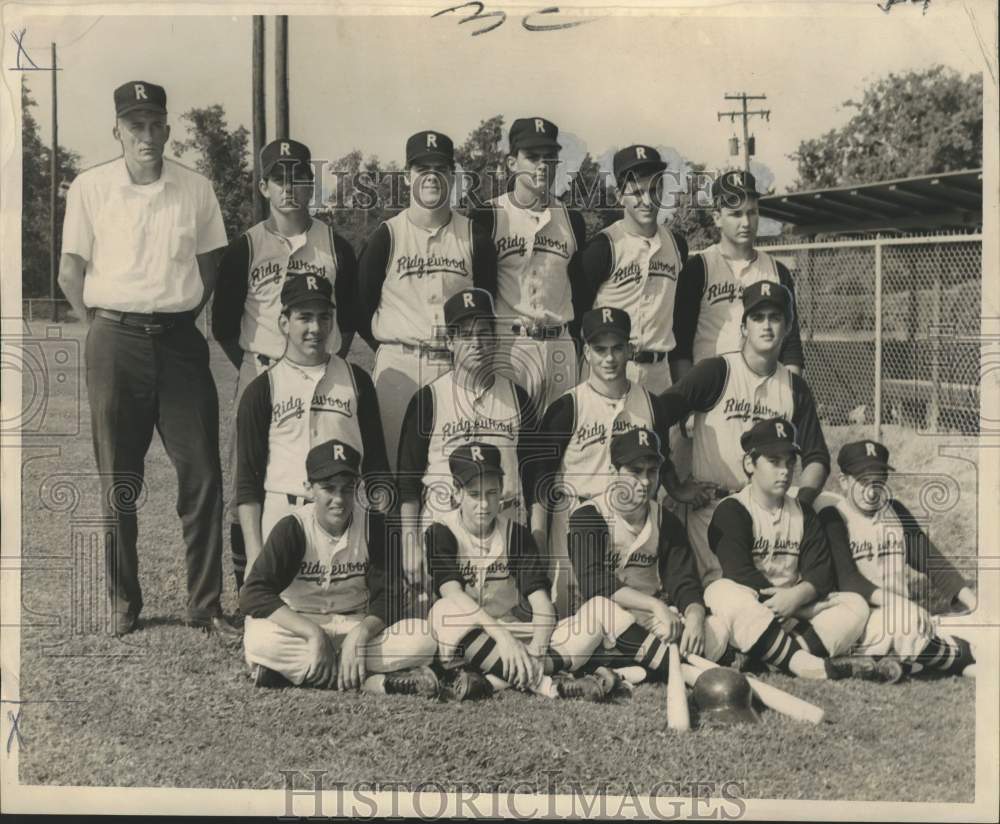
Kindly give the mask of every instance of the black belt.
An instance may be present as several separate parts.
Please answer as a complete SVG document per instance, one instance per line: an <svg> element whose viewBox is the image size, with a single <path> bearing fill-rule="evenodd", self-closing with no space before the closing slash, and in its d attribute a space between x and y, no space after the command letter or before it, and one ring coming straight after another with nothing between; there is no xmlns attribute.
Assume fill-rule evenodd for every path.
<svg viewBox="0 0 1000 824"><path fill-rule="evenodd" d="M268 356L261 354L254 354L259 364L263 366L268 366L272 363L272 359Z"/></svg>
<svg viewBox="0 0 1000 824"><path fill-rule="evenodd" d="M98 308L94 310L95 316L109 320L131 328L138 328L151 335L157 335L167 331L176 326L192 322L193 318L192 312L168 313L138 313Z"/></svg>
<svg viewBox="0 0 1000 824"><path fill-rule="evenodd" d="M646 350L635 352L632 357L633 362L644 364L648 364L659 363L666 359L668 353Z"/></svg>
<svg viewBox="0 0 1000 824"><path fill-rule="evenodd" d="M539 326L531 327L520 324L513 324L511 328L514 333L524 337L530 337L537 340L552 339L559 338L566 328L566 324L561 324L550 326Z"/></svg>
<svg viewBox="0 0 1000 824"><path fill-rule="evenodd" d="M296 506L300 506L304 505L309 502L306 498L300 496L296 496L291 494L286 494L287 502L291 505Z"/></svg>

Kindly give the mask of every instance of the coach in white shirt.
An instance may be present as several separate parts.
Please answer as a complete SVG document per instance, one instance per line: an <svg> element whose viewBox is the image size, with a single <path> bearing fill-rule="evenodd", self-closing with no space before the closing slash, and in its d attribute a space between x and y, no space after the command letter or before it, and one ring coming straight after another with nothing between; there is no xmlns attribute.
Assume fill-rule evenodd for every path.
<svg viewBox="0 0 1000 824"><path fill-rule="evenodd" d="M140 497L145 459L155 426L178 475L177 509L182 521L187 563L188 623L210 632L238 634L221 616L222 501L217 391L209 367L208 344L193 322L214 288L218 253L228 242L218 203L209 180L162 155L169 136L165 89L150 82L132 81L115 90L116 121L113 133L122 146L123 156L85 171L70 186L65 217L59 283L77 315L87 323L86 372L95 453L106 513L117 518L113 552L108 553L107 577L114 610L113 632L120 636L135 629L143 601L138 576L136 500Z"/></svg>

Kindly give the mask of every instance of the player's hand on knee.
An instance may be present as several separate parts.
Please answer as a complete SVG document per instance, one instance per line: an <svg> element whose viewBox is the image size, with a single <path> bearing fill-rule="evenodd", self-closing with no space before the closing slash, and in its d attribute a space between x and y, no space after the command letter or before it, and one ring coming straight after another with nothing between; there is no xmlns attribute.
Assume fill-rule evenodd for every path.
<svg viewBox="0 0 1000 824"><path fill-rule="evenodd" d="M337 669L336 664L336 654L328 637L320 630L318 635L313 636L309 641L310 665L306 675L306 683L318 686L329 686L335 681Z"/></svg>
<svg viewBox="0 0 1000 824"><path fill-rule="evenodd" d="M698 481L692 478L687 478L671 495L681 503L687 504L696 510L702 508L712 501L715 497L717 487L714 483Z"/></svg>
<svg viewBox="0 0 1000 824"><path fill-rule="evenodd" d="M762 603L767 607L779 618L784 619L791 617L801 606L796 595L790 588L782 587L767 587L760 590L761 594L772 596Z"/></svg>
<svg viewBox="0 0 1000 824"><path fill-rule="evenodd" d="M678 613L670 608L665 604L661 602L655 605L652 610L654 622L652 630L661 640L667 643L678 642L682 635L684 627L683 621Z"/></svg>
<svg viewBox="0 0 1000 824"><path fill-rule="evenodd" d="M686 620L684 624L683 629L679 643L679 651L682 656L690 654L703 655L705 648L705 627L703 618L692 617Z"/></svg>
<svg viewBox="0 0 1000 824"><path fill-rule="evenodd" d="M501 627L493 629L493 636L503 669L503 679L514 686L519 687L525 686L529 681L530 675L530 665L526 648L507 630Z"/></svg>
<svg viewBox="0 0 1000 824"><path fill-rule="evenodd" d="M345 639L342 645L337 677L337 684L339 691L359 689L364 682L367 674L366 670L365 651L364 647L359 641L359 637L354 629Z"/></svg>

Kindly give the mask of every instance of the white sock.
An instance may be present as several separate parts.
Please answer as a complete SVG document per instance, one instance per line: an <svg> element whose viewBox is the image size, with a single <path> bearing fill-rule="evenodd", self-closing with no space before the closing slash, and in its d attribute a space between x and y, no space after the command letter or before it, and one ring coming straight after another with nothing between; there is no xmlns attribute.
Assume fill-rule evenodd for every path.
<svg viewBox="0 0 1000 824"><path fill-rule="evenodd" d="M369 692L381 694L385 694L384 682L385 680L385 675L380 673L371 675L366 678L363 685L363 690Z"/></svg>

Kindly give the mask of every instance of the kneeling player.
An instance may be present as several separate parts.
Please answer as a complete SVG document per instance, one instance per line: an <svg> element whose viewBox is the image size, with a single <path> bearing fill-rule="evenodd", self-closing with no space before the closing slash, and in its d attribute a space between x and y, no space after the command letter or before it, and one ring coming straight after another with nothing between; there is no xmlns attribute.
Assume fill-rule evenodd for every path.
<svg viewBox="0 0 1000 824"><path fill-rule="evenodd" d="M734 646L754 662L797 676L820 679L856 676L871 680L896 681L903 675L899 662L888 657L876 663L871 658L844 656L861 634L870 613L864 599L855 593L832 591L835 579L831 557L820 522L810 507L787 494L799 450L793 425L782 417L762 420L741 436L744 470L751 480L743 489L721 502L712 517L708 534L710 547L717 556L724 576L708 586L705 593L706 606L726 622Z"/></svg>
<svg viewBox="0 0 1000 824"><path fill-rule="evenodd" d="M647 428L638 428L613 436L609 447L614 474L607 491L574 511L570 518L568 545L570 557L585 601L601 595L627 610L637 623L621 636L626 642L635 635L635 648L642 648L649 635L660 644L647 643L640 662L653 678L667 675L666 645L677 641L681 655L693 653L718 661L727 651L728 633L723 622L714 615L706 618L703 590L685 528L674 514L662 508L656 499L661 467L665 459L658 435ZM634 657L616 652L609 656L620 667L622 657L631 665Z"/></svg>
<svg viewBox="0 0 1000 824"><path fill-rule="evenodd" d="M449 458L458 508L438 515L425 534L426 554L435 592L441 596L429 613L443 666L484 674L495 688L518 687L546 697L600 700L616 686L617 679L607 669L579 678L559 673L575 671L588 661L605 638L614 639L616 622L623 628L633 621L607 598L595 598L585 604L576 614L557 623L549 591L546 561L540 556L528 529L499 511L504 472L499 449L486 443L474 442L457 448Z"/></svg>
<svg viewBox="0 0 1000 824"><path fill-rule="evenodd" d="M314 500L281 519L274 527L240 594L240 609L247 616L244 635L245 655L257 686L305 685L322 688L354 689L390 693L413 693L437 696L440 683L428 665L437 647L425 621L413 619L390 624L399 607L399 573L388 564L385 520L379 512L363 510L355 497L361 460L359 452L346 443L333 439L309 450L306 462L308 485Z"/></svg>
<svg viewBox="0 0 1000 824"><path fill-rule="evenodd" d="M871 613L854 652L877 657L897 655L911 673L927 670L975 678L975 660L968 640L936 633L928 610L915 600L915 581L928 574L931 585L971 611L976 608L977 598L950 561L937 550L908 509L890 495L885 484L891 471L888 448L874 441L859 441L846 444L838 454L839 484L844 497L825 492L816 500L816 509L827 536L840 589L860 594L871 606Z"/></svg>

